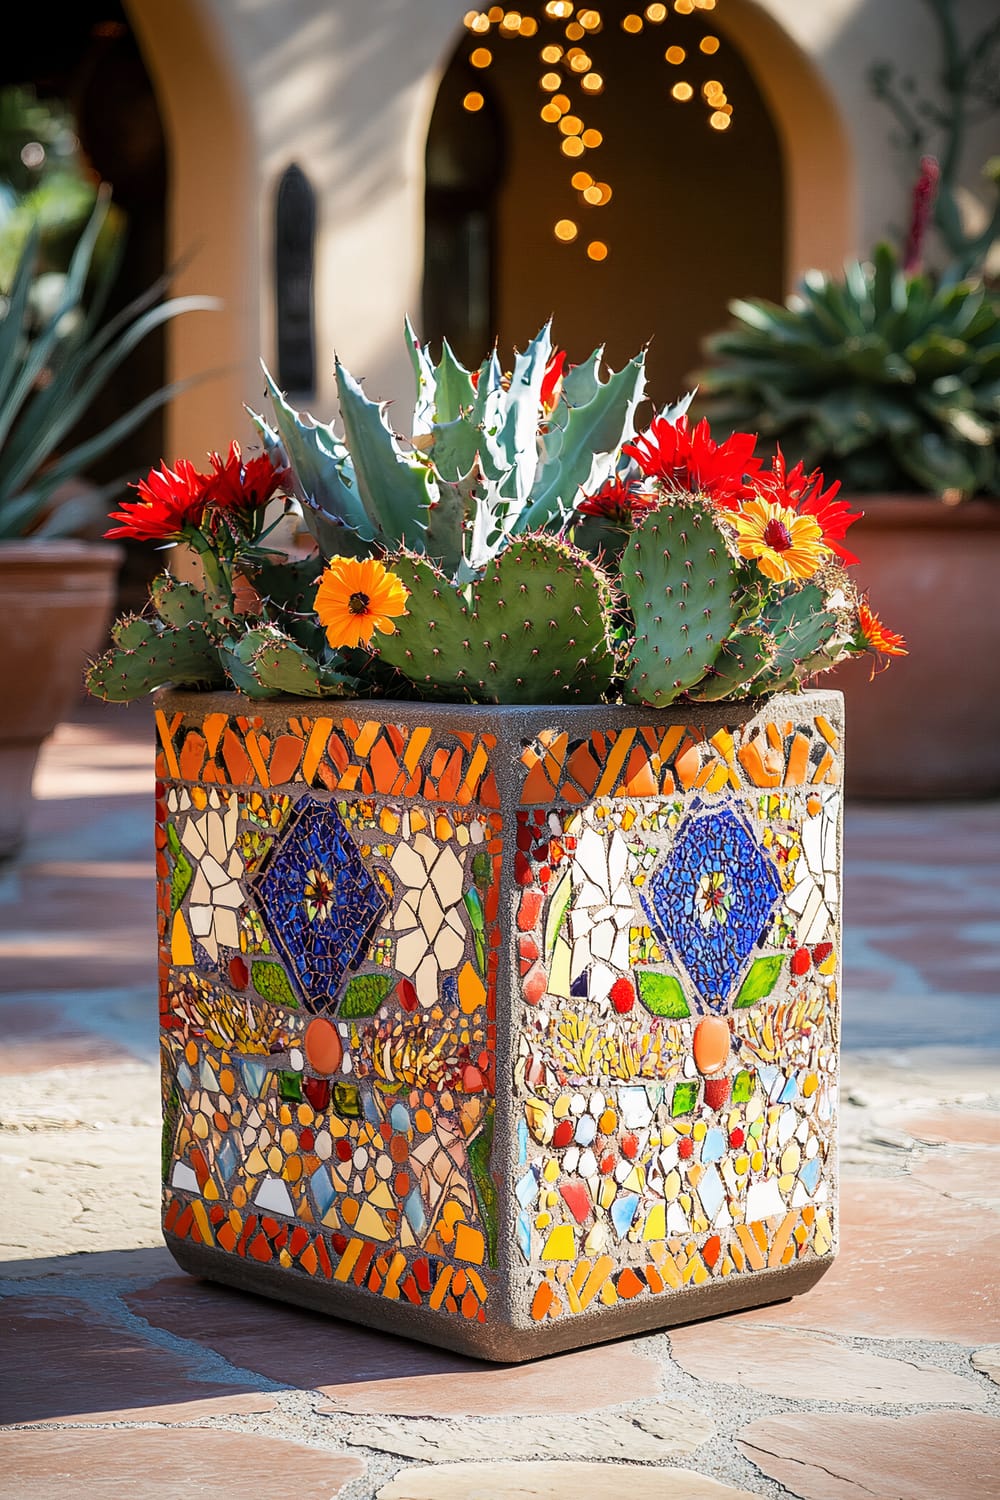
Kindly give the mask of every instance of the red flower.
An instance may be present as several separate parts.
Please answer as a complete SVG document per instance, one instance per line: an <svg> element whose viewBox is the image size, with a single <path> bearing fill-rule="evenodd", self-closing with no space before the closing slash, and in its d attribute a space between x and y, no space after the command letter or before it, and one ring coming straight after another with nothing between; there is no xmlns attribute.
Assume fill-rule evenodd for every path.
<svg viewBox="0 0 1000 1500"><path fill-rule="evenodd" d="M861 518L862 512L851 512L848 502L836 499L841 483L836 480L824 491L824 476L818 468L807 474L801 461L789 471L779 445L771 470L756 477L755 486L765 499L798 510L799 514L812 516L821 528L823 544L838 554L846 564L858 563L857 557L840 544L848 528Z"/></svg>
<svg viewBox="0 0 1000 1500"><path fill-rule="evenodd" d="M712 439L707 421L703 419L691 430L687 416L680 416L674 424L663 417L656 417L647 431L621 450L636 461L645 476L659 480L677 489L706 494L718 505L726 509L735 509L748 492L747 481L754 479L763 462L752 455L757 436L735 432L720 445Z"/></svg>
<svg viewBox="0 0 1000 1500"><path fill-rule="evenodd" d="M239 517L263 508L286 480L286 470L274 468L269 457L264 453L244 463L239 443L232 441L225 461L217 452L210 455L213 473L209 478L206 500L218 510Z"/></svg>
<svg viewBox="0 0 1000 1500"><path fill-rule="evenodd" d="M658 502L654 497L641 491L639 481L635 480L624 481L618 476L613 476L604 483L598 491L578 501L576 508L579 513L621 525L630 526L636 516L655 508Z"/></svg>
<svg viewBox="0 0 1000 1500"><path fill-rule="evenodd" d="M547 413L551 413L559 401L566 368L567 353L558 349L552 353L546 365L540 392L541 405Z"/></svg>
<svg viewBox="0 0 1000 1500"><path fill-rule="evenodd" d="M211 477L198 471L189 460L180 459L173 470L163 463L160 470L151 470L146 479L133 486L138 492L139 500L123 502L122 510L110 514L109 518L124 523L104 533L108 538L123 537L139 540L177 540L189 529L199 527L205 511Z"/></svg>
<svg viewBox="0 0 1000 1500"><path fill-rule="evenodd" d="M866 601L859 602L858 613L859 627L863 645L878 656L901 656L909 654L901 634L891 631L885 627Z"/></svg>

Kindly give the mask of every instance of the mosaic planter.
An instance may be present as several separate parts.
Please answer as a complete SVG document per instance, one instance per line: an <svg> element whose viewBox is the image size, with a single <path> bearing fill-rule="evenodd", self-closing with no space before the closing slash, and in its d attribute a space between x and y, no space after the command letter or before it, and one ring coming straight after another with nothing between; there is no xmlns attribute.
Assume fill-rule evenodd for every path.
<svg viewBox="0 0 1000 1500"><path fill-rule="evenodd" d="M173 1256L187 1271L483 1357L510 1361L787 1297L810 1287L831 1263L836 1243L836 1097L838 1044L841 695L820 692L765 703L655 712L605 708L472 708L394 703L253 703L234 694L159 696L158 849L164 1121L164 1232Z"/></svg>

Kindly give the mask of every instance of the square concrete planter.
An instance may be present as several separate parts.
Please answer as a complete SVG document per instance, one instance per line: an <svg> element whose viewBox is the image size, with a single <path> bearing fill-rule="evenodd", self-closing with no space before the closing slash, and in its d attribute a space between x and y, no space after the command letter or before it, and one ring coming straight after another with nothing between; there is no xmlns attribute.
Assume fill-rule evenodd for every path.
<svg viewBox="0 0 1000 1500"><path fill-rule="evenodd" d="M835 1255L841 824L841 695L819 692L764 702L658 711L598 707L498 709L388 702L253 702L233 694L163 694L158 698L158 848L164 1122L164 1233L176 1261L190 1272L493 1360L514 1360L787 1297L811 1287Z"/></svg>

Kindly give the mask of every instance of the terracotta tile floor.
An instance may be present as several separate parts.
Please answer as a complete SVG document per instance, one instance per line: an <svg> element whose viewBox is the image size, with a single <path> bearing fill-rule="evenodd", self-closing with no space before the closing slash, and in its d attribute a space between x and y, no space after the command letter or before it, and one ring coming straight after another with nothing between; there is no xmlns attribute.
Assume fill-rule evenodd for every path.
<svg viewBox="0 0 1000 1500"><path fill-rule="evenodd" d="M0 1362L0 1494L43 1500L192 1496L361 1500L668 1500L672 1497L794 1496L804 1500L992 1500L1000 1491L1000 803L852 806L847 816L842 1252L817 1289L793 1303L502 1371L180 1277L158 1241L150 710L84 706L50 742L38 775L29 841L18 862L0 870L0 1155L3 1168L0 1271L4 1331Z"/></svg>

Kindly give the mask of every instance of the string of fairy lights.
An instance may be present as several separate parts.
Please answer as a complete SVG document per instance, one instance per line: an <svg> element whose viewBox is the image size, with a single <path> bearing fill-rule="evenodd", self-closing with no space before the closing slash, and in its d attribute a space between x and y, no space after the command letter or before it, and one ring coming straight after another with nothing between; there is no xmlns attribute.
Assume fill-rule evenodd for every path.
<svg viewBox="0 0 1000 1500"><path fill-rule="evenodd" d="M562 155L576 166L569 180L583 210L604 208L613 199L612 185L584 167L583 159L603 145L603 132L587 125L583 114L588 101L603 93L606 81L592 54L594 39L604 30L605 20L598 8L574 6L573 0L547 0L538 16L498 6L467 12L463 22L477 43L468 55L472 67L485 71L495 63L490 40L541 39L539 89L545 98L540 110L541 119L556 130ZM697 89L681 75L668 87L669 98L682 105L699 95L708 112L708 126L719 132L729 129L733 112L721 80L709 79ZM713 11L717 0L672 0L672 4L650 3L642 13L627 13L620 22L622 32L637 37L665 23L672 12L680 16ZM590 238L575 217L558 219L552 228L555 238L564 244L585 243L587 257L595 263L606 260L610 251L606 238ZM673 44L666 47L663 59L673 70L693 61L684 46ZM720 49L720 38L707 33L699 40L697 50L706 57L713 57ZM486 100L482 92L471 88L464 96L463 107L472 114L482 109ZM540 32L540 21L561 27L562 39L547 40ZM575 105L571 90L577 91L579 101Z"/></svg>

